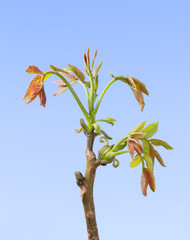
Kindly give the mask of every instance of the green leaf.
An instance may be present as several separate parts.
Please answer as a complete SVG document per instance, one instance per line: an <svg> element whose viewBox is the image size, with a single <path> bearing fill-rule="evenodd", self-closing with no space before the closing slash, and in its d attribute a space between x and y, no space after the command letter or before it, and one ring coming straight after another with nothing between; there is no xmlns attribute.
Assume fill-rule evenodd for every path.
<svg viewBox="0 0 190 240"><path fill-rule="evenodd" d="M102 130L100 131L104 136L104 137L110 140L112 140L112 138L108 136L106 132Z"/></svg>
<svg viewBox="0 0 190 240"><path fill-rule="evenodd" d="M82 131L82 127L74 130L78 133L81 133Z"/></svg>
<svg viewBox="0 0 190 240"><path fill-rule="evenodd" d="M80 119L80 124L84 131L89 134L91 131L87 124L85 123L83 118Z"/></svg>
<svg viewBox="0 0 190 240"><path fill-rule="evenodd" d="M158 151L155 150L155 156L160 164L164 167L166 167L162 158L158 152Z"/></svg>
<svg viewBox="0 0 190 240"><path fill-rule="evenodd" d="M143 158L146 162L147 167L152 171L153 171L153 163L152 159L149 154L145 154L144 153Z"/></svg>
<svg viewBox="0 0 190 240"><path fill-rule="evenodd" d="M146 121L143 121L143 122L139 124L130 131L132 132L140 132L144 127L146 123Z"/></svg>
<svg viewBox="0 0 190 240"><path fill-rule="evenodd" d="M94 131L95 133L99 133L101 130L100 126L97 124L95 123L91 125L95 126L94 127Z"/></svg>
<svg viewBox="0 0 190 240"><path fill-rule="evenodd" d="M111 118L108 118L104 119L100 119L96 120L96 122L103 121L101 122L105 122L112 125L113 127L114 123L112 122L117 121L115 119Z"/></svg>
<svg viewBox="0 0 190 240"><path fill-rule="evenodd" d="M136 167L142 162L142 157L138 155L130 162L130 164L131 168Z"/></svg>
<svg viewBox="0 0 190 240"><path fill-rule="evenodd" d="M155 146L162 146L169 150L172 149L173 149L167 142L157 139L150 139L150 142Z"/></svg>
<svg viewBox="0 0 190 240"><path fill-rule="evenodd" d="M146 128L142 130L142 133L145 133L145 138L149 138L153 136L157 131L158 130L158 126L159 122L154 122L156 123L153 123L147 126Z"/></svg>
<svg viewBox="0 0 190 240"><path fill-rule="evenodd" d="M113 121L117 121L114 119L109 117L105 119L105 120L113 122Z"/></svg>
<svg viewBox="0 0 190 240"><path fill-rule="evenodd" d="M150 148L148 140L144 139L140 140L142 141L144 154L145 154L149 155L150 151Z"/></svg>

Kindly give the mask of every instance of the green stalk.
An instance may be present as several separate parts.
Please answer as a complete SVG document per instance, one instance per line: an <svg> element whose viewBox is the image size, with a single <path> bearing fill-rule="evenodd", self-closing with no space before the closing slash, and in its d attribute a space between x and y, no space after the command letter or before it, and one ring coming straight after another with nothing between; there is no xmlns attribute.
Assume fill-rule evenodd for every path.
<svg viewBox="0 0 190 240"><path fill-rule="evenodd" d="M90 96L91 110L93 110L93 104L94 100L93 102L94 88L94 84L93 79L91 73L89 73L90 77L89 75L91 85L90 86Z"/></svg>
<svg viewBox="0 0 190 240"><path fill-rule="evenodd" d="M96 114L98 110L100 104L105 93L110 86L111 85L116 81L118 80L122 80L122 77L124 79L126 78L120 76L118 77L112 78L114 79L107 84L107 85L104 89L99 98L94 110L94 114Z"/></svg>
<svg viewBox="0 0 190 240"><path fill-rule="evenodd" d="M89 93L87 87L81 80L77 80L84 88L86 95L88 105L88 109L90 106L89 97Z"/></svg>
<svg viewBox="0 0 190 240"><path fill-rule="evenodd" d="M111 158L112 157L126 153L128 153L128 150L125 150L117 152L112 152L112 149L111 152L106 154L105 154L104 158L107 159Z"/></svg>
<svg viewBox="0 0 190 240"><path fill-rule="evenodd" d="M128 134L127 136L123 137L121 140L116 143L112 149L113 153L115 151L117 151L117 149L122 142L128 138Z"/></svg>
<svg viewBox="0 0 190 240"><path fill-rule="evenodd" d="M58 76L67 86L71 92L78 104L85 117L88 122L89 120L89 115L85 108L80 100L78 96L72 87L69 83L62 75L57 72L51 71L45 72L48 74L53 74Z"/></svg>

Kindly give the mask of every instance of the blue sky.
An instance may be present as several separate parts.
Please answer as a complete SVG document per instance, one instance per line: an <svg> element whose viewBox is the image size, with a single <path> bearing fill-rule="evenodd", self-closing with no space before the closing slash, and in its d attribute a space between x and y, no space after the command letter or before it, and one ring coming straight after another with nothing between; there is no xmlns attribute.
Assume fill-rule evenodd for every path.
<svg viewBox="0 0 190 240"><path fill-rule="evenodd" d="M190 32L189 1L74 1L4 1L1 5L0 24L1 28L0 61L1 68L0 95L1 116L0 159L0 240L38 240L87 239L85 221L80 196L80 192L75 182L74 174L75 170L85 171L85 138L83 134L77 135L73 130L79 127L79 120L82 116L80 110L69 92L55 97L51 97L57 88L50 82L57 79L53 77L46 82L47 104L46 108L40 107L38 99L28 105L21 102L32 76L24 72L28 65L37 65L42 71L49 70L49 63L61 68L70 64L83 68L83 54L89 45L92 54L98 48L97 64L103 58L103 65L99 75L100 79L99 93L110 79L109 71L116 75L128 75L136 77L145 83L150 93L150 97L145 97L146 106L142 113L129 88L119 81L109 89L99 110L98 118L112 117L118 119L113 128L102 123L101 127L113 137L113 143L125 135L137 124L145 120L149 123L159 121L159 130L155 137L165 140L174 147L174 151L159 150L167 166L167 168L155 165L156 193L149 192L147 198L142 196L140 186L141 167L131 169L129 165L130 158L127 154L120 157L120 167L115 169L111 166L98 168L95 186L95 202L100 238L105 240L126 239L160 239L164 240L189 239L190 233L189 225L190 219L190 176L189 172L190 164L188 153L190 128L189 95ZM74 88L85 102L84 91L79 85ZM100 146L97 140L95 147L96 152Z"/></svg>

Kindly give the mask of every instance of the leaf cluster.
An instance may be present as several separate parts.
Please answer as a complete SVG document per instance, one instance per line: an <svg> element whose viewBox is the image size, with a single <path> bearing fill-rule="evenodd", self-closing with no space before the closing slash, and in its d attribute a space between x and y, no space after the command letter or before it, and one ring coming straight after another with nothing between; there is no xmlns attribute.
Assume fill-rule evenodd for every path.
<svg viewBox="0 0 190 240"><path fill-rule="evenodd" d="M27 68L26 72L30 74L36 74L30 83L23 100L24 101L28 99L27 103L31 103L39 95L41 105L45 107L46 103L46 96L44 86L45 81L52 75L55 75L60 79L52 82L58 85L59 89L54 94L55 97L69 89L81 110L84 116L85 117L80 119L80 128L74 130L78 133L83 132L88 135L93 133L96 136L101 135L100 142L106 144L101 147L98 152L98 160L100 165L106 165L111 163L115 167L119 167L119 162L115 157L121 154L129 153L132 159L130 163L131 168L136 167L141 163L142 165L141 186L143 195L147 195L148 184L152 190L155 191L154 167L155 157L161 165L165 167L164 161L157 150L155 150L155 146L162 146L168 150L173 148L169 144L162 140L158 139L152 139L153 135L158 131L158 122L153 123L145 127L145 121L139 124L134 128L124 137L115 144L111 145L108 143L112 138L103 130L99 124L101 122L105 122L113 126L116 119L109 117L100 119L96 119L96 115L98 111L101 102L105 94L111 85L117 81L121 81L129 86L137 101L140 107L141 111L143 111L145 105L143 93L148 96L149 93L144 83L136 78L128 76L115 76L111 73L112 80L107 84L100 95L98 95L99 71L102 65L102 60L95 68L94 65L97 54L97 50L94 55L91 63L90 59L89 47L84 55L84 70L87 76L87 79L80 69L73 65L69 64L65 67L60 68L50 65L51 70L43 72L37 67L32 65ZM73 88L73 85L78 83L82 85L85 91L88 109L86 109Z"/></svg>

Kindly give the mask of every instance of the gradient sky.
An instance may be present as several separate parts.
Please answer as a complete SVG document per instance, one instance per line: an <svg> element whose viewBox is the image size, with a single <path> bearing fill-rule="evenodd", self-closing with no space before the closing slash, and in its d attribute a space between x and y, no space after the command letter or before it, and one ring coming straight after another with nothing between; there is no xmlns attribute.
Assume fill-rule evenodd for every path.
<svg viewBox="0 0 190 240"><path fill-rule="evenodd" d="M190 79L189 73L190 53L190 1L136 1L63 1L36 1L8 1L1 2L0 26L1 31L0 58L1 73L0 90L1 121L0 130L0 240L40 240L87 239L85 222L79 189L75 183L74 172L78 170L85 172L85 148L86 140L83 134L76 134L74 129L79 127L79 119L83 116L69 91L56 97L51 97L58 88L50 82L57 79L53 77L46 82L47 104L46 108L40 107L38 99L28 105L21 102L32 76L24 72L28 65L37 65L42 71L49 70L49 63L61 68L70 64L83 68L83 54L89 45L91 53L98 49L97 63L103 59L103 65L99 75L100 80L99 93L111 78L107 72L111 71L116 75L128 75L136 77L145 83L150 93L150 97L145 97L146 106L142 113L128 86L121 82L115 83L107 92L99 110L98 118L112 117L118 119L113 128L102 122L101 127L113 137L113 143L128 133L136 125L146 119L148 124L159 120L159 130L155 137L165 140L175 148L171 151L159 148L167 168L155 165L156 192L152 193L149 189L147 198L141 195L140 183L141 167L131 169L129 165L130 158L128 154L118 157L121 166L115 170L112 166L98 168L95 186L95 200L100 239L105 240L138 240L167 240L190 239L190 169L189 148L190 120L189 101ZM75 89L83 101L85 100L83 88L77 85ZM95 152L101 146L97 141L95 145Z"/></svg>

